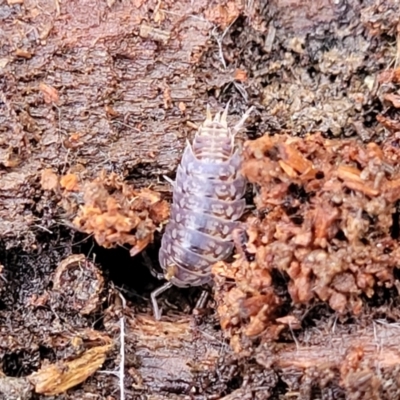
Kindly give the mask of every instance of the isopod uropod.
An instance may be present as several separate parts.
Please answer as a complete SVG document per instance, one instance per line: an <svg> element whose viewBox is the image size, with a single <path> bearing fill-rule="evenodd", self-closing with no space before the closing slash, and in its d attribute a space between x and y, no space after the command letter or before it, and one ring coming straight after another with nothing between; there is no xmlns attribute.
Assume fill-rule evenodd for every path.
<svg viewBox="0 0 400 400"><path fill-rule="evenodd" d="M173 184L173 199L170 218L164 233L159 254L159 261L168 282L151 294L155 317L159 319L161 315L156 299L158 295L174 285L179 287L200 286L211 281L211 267L215 262L226 259L233 251L232 233L244 211L245 205L244 195L246 184L244 177L240 174L241 156L235 144L235 137L254 108L252 106L232 129L227 126L228 103L223 113L217 113L213 120L208 105L206 119L196 133L192 144L187 144Z"/></svg>

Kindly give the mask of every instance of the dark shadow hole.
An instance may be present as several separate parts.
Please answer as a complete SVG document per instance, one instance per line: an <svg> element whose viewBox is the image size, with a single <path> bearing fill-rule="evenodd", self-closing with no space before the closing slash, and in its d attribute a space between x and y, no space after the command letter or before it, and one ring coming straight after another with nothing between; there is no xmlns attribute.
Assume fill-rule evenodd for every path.
<svg viewBox="0 0 400 400"><path fill-rule="evenodd" d="M53 349L43 346L39 346L39 352L41 361L42 360L46 359L47 360L50 362L55 362L56 360L56 354Z"/></svg>
<svg viewBox="0 0 400 400"><path fill-rule="evenodd" d="M341 230L339 230L335 236L335 238L341 241L343 241L347 240L345 235L343 231Z"/></svg>
<svg viewBox="0 0 400 400"><path fill-rule="evenodd" d="M319 180L324 178L325 176L323 171L318 171L315 176L317 180L318 179Z"/></svg>
<svg viewBox="0 0 400 400"><path fill-rule="evenodd" d="M20 352L6 353L4 356L2 361L4 374L11 377L19 377L26 376L37 370L39 367L39 353L35 352L33 353L29 353L25 351L18 351Z"/></svg>
<svg viewBox="0 0 400 400"><path fill-rule="evenodd" d="M126 248L121 247L113 249L106 249L97 245L93 240L89 240L74 248L74 252L83 253L90 259L95 255L96 264L100 266L104 272L128 301L129 301L141 312L151 312L150 296L151 292L165 283L165 280L159 280L152 275L142 255L131 257L128 250L129 246ZM180 311L186 313L190 313L199 297L203 287L196 287L184 288L172 287L158 297L158 304L165 314L170 314L175 311ZM158 260L158 250L160 247L160 235L156 234L154 242L146 248L146 252L151 262L152 268L158 272L162 272ZM101 327L103 322L100 318L96 324Z"/></svg>
<svg viewBox="0 0 400 400"><path fill-rule="evenodd" d="M303 225L301 224L305 221L304 220L303 216L299 215L293 215L295 216L291 217L291 221L296 225Z"/></svg>
<svg viewBox="0 0 400 400"><path fill-rule="evenodd" d="M233 391L240 388L242 386L243 382L243 377L239 375L235 375L229 382L228 380L227 386L229 387L230 391Z"/></svg>
<svg viewBox="0 0 400 400"><path fill-rule="evenodd" d="M295 198L299 200L303 203L308 199L309 195L305 190L304 187L293 183L291 183L288 188L288 194L292 195Z"/></svg>
<svg viewBox="0 0 400 400"><path fill-rule="evenodd" d="M264 155L269 158L273 161L279 161L279 151L277 147L275 146L270 149L266 151Z"/></svg>
<svg viewBox="0 0 400 400"><path fill-rule="evenodd" d="M396 204L396 212L392 214L392 222L391 231L390 233L392 238L395 239L399 239L400 229L400 220L399 222L400 215L399 208L399 204Z"/></svg>

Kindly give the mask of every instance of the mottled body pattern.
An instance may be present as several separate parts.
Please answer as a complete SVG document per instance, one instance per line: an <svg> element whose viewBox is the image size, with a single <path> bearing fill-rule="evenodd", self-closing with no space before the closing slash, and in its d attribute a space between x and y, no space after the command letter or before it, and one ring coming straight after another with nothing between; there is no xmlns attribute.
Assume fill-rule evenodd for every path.
<svg viewBox="0 0 400 400"><path fill-rule="evenodd" d="M244 194L246 185L245 179L240 175L241 155L235 145L235 135L243 125L252 109L248 110L236 126L232 129L227 126L228 105L222 114L217 113L213 120L207 107L207 118L197 131L192 144L187 143L173 187L173 199L170 218L163 237L159 257L159 261L168 283L152 294L156 317L160 315L154 297L172 285L183 287L203 285L211 280L211 265L230 256L233 249L232 233L237 224L237 220L242 216L245 206Z"/></svg>

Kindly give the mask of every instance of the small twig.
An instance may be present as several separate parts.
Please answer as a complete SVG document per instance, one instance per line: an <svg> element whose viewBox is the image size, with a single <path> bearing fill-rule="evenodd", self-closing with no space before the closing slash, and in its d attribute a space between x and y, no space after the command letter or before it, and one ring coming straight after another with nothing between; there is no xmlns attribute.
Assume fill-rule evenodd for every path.
<svg viewBox="0 0 400 400"><path fill-rule="evenodd" d="M187 15L182 14L178 13L163 9L160 8L160 12L161 11L164 13L174 15L183 18L183 17L196 19L203 22L210 24L212 23L204 18L194 15L191 14Z"/></svg>
<svg viewBox="0 0 400 400"><path fill-rule="evenodd" d="M212 34L215 38L217 42L219 50L219 56L223 65L224 69L228 68L227 67L224 57L223 52L222 45L222 41L223 37L219 39L215 33L215 32L217 28L215 27L212 32Z"/></svg>
<svg viewBox="0 0 400 400"><path fill-rule="evenodd" d="M115 371L110 371L105 370L101 371L99 371L97 372L101 374L112 375L118 377L119 377L119 372Z"/></svg>
<svg viewBox="0 0 400 400"><path fill-rule="evenodd" d="M86 241L92 237L93 237L94 234L93 233L87 236L83 239L77 242L71 244L72 246L76 246Z"/></svg>
<svg viewBox="0 0 400 400"><path fill-rule="evenodd" d="M113 375L119 378L120 400L125 400L125 389L124 384L125 372L124 368L125 364L125 322L124 311L126 307L126 301L122 294L118 293L122 302L122 315L119 320L120 324L120 358L119 371L108 371L106 370L98 371L98 373Z"/></svg>
<svg viewBox="0 0 400 400"><path fill-rule="evenodd" d="M200 333L206 338L218 343L221 346L225 348L228 348L227 344L221 340L210 334L205 331L198 329L199 334Z"/></svg>
<svg viewBox="0 0 400 400"><path fill-rule="evenodd" d="M8 283L8 282L7 278L3 275L2 270L3 272L3 267L0 263L0 279L6 283Z"/></svg>
<svg viewBox="0 0 400 400"><path fill-rule="evenodd" d="M137 128L136 128L133 126L117 120L113 122L115 122L115 123L123 126L136 131L136 132L140 132L141 131Z"/></svg>
<svg viewBox="0 0 400 400"><path fill-rule="evenodd" d="M91 257L90 256L95 246L95 241L93 241L90 249L87 255L87 257ZM93 254L93 257L96 257L96 254Z"/></svg>
<svg viewBox="0 0 400 400"><path fill-rule="evenodd" d="M31 226L39 228L47 232L48 233L53 234L53 232L47 228L41 225L35 224Z"/></svg>
<svg viewBox="0 0 400 400"><path fill-rule="evenodd" d="M247 104L248 100L248 95L245 89L242 85L235 81L233 81L233 84L237 90L241 95Z"/></svg>
<svg viewBox="0 0 400 400"><path fill-rule="evenodd" d="M235 23L238 17L236 17L224 31L220 37L217 36L215 32L216 32L217 27L214 28L212 32L212 34L216 40L218 45L219 51L219 55L224 68L225 69L227 69L227 65L223 54L222 43L224 38L233 24Z"/></svg>
<svg viewBox="0 0 400 400"><path fill-rule="evenodd" d="M338 320L338 316L336 313L334 320L334 322L332 328L332 334L335 334L337 322Z"/></svg>
<svg viewBox="0 0 400 400"><path fill-rule="evenodd" d="M289 323L288 325L292 335L294 341L296 345L296 350L298 351L300 347L299 343L295 335L290 322Z"/></svg>
<svg viewBox="0 0 400 400"><path fill-rule="evenodd" d="M121 317L120 320L120 369L119 373L120 391L120 396L121 400L125 400L124 381L124 371L125 355L124 334L124 317Z"/></svg>
<svg viewBox="0 0 400 400"><path fill-rule="evenodd" d="M125 286L116 286L116 289L121 292L126 294L130 296L128 297L135 297L144 301L148 300L148 297L142 296L138 294L138 293L134 291L124 287Z"/></svg>
<svg viewBox="0 0 400 400"><path fill-rule="evenodd" d="M396 54L394 66L394 69L397 69L398 64L400 56L400 34L398 33L396 37Z"/></svg>
<svg viewBox="0 0 400 400"><path fill-rule="evenodd" d="M374 321L388 328L391 328L400 329L400 323L390 323L383 319L378 319Z"/></svg>
<svg viewBox="0 0 400 400"><path fill-rule="evenodd" d="M124 371L125 359L125 325L124 310L126 306L126 301L124 297L123 297L121 293L119 293L122 303L122 315L120 319L120 361L119 372L120 394L120 398L121 400L125 400L125 396L124 379L125 375Z"/></svg>

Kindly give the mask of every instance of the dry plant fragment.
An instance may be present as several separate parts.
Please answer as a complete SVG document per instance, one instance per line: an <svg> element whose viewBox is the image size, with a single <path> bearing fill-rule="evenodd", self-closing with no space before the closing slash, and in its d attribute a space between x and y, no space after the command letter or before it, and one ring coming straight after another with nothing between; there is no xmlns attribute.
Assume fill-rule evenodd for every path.
<svg viewBox="0 0 400 400"><path fill-rule="evenodd" d="M236 69L234 73L234 79L240 82L246 82L248 78L247 73L246 71L240 69Z"/></svg>
<svg viewBox="0 0 400 400"><path fill-rule="evenodd" d="M340 313L350 312L357 315L362 309L362 294L372 297L377 285L391 287L395 281L393 273L400 258L400 245L392 230L395 203L400 199L400 158L399 135L393 135L380 145L372 143L366 145L356 140L329 140L317 134L300 139L288 136L265 136L245 144L242 173L258 188L255 202L259 217L252 216L248 218L245 227L245 242L235 241L238 257L231 265L218 263L213 268L216 285L216 296L222 328L228 332L237 347L238 336L271 335L275 322L283 327L284 315L275 315L281 300L276 294L276 284L272 278L276 271L288 280L287 290L294 304L308 304L312 301L326 302L333 309ZM264 312L263 306L274 312Z"/></svg>
<svg viewBox="0 0 400 400"><path fill-rule="evenodd" d="M39 85L39 89L42 93L44 98L45 103L49 104L53 103L58 104L59 100L59 94L57 90L54 87L50 86L43 82L42 81Z"/></svg>
<svg viewBox="0 0 400 400"><path fill-rule="evenodd" d="M78 182L79 180L77 175L70 173L69 174L62 176L60 180L60 186L67 191L77 191L79 190L79 186Z"/></svg>
<svg viewBox="0 0 400 400"><path fill-rule="evenodd" d="M205 14L206 19L223 29L227 28L240 14L241 10L239 7L238 2L234 1L229 1L224 5L220 4L206 10L204 14Z"/></svg>
<svg viewBox="0 0 400 400"><path fill-rule="evenodd" d="M140 37L147 39L148 38L153 40L159 42L167 43L171 36L170 32L158 28L152 27L152 26L145 23L140 24L140 34L139 32Z"/></svg>
<svg viewBox="0 0 400 400"><path fill-rule="evenodd" d="M59 360L54 363L44 362L39 370L26 377L26 378L34 387L34 392L51 396L63 393L75 386L80 384L97 371L104 362L108 353L112 347L112 341L109 336L101 332L88 328L77 331L68 330L48 338L44 343L55 349L60 350L66 348L70 349L68 359Z"/></svg>
<svg viewBox="0 0 400 400"><path fill-rule="evenodd" d="M98 309L101 304L101 300L100 296L104 286L104 280L100 272L93 263L87 260L82 253L77 255L72 255L63 260L57 268L54 275L53 282L53 290L58 293L62 294L63 300L67 302L71 308L79 312L83 315L89 314Z"/></svg>
<svg viewBox="0 0 400 400"><path fill-rule="evenodd" d="M111 344L94 347L84 352L82 355L71 361L60 361L57 363L44 366L38 371L28 376L28 380L34 385L36 393L52 396L62 393L75 386L83 382L100 368L105 361L107 353L112 348Z"/></svg>
<svg viewBox="0 0 400 400"><path fill-rule="evenodd" d="M15 55L15 56L28 59L32 58L33 54L30 52L24 49L16 49L14 53Z"/></svg>
<svg viewBox="0 0 400 400"><path fill-rule="evenodd" d="M400 108L400 96L397 94L386 94L385 96L384 94L384 99L392 103L395 108Z"/></svg>

